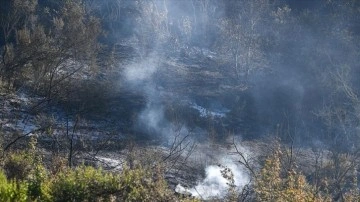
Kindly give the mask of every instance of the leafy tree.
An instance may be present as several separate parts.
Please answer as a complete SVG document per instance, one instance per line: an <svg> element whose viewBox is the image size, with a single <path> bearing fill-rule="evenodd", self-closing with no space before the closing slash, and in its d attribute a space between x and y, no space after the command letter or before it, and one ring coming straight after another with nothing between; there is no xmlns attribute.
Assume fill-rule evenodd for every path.
<svg viewBox="0 0 360 202"><path fill-rule="evenodd" d="M326 201L325 199L315 193L314 189L306 180L305 176L296 172L294 168L291 168L284 173L283 168L281 164L282 152L280 148L277 148L265 161L265 163L258 176L256 176L255 185L255 190L256 196L259 201L304 201L302 202L311 201Z"/></svg>
<svg viewBox="0 0 360 202"><path fill-rule="evenodd" d="M81 1L67 1L57 10L50 10L49 8L38 5L37 0L31 0L21 1L13 0L11 6L11 10L6 18L3 18L2 27L5 31L4 41L2 62L0 64L1 69L3 73L2 78L8 80L8 85L12 86L15 81L22 81L25 79L40 93L50 98L61 90L58 86L64 81L70 78L77 72L85 68L90 72L91 66L95 64L98 47L97 39L101 32L100 23L99 19L88 15L87 11Z"/></svg>

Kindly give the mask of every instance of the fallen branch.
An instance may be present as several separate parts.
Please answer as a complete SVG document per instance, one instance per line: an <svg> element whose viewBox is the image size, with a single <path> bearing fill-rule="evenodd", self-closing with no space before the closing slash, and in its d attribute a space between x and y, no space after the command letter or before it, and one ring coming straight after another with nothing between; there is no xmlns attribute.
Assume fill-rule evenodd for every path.
<svg viewBox="0 0 360 202"><path fill-rule="evenodd" d="M26 137L31 135L32 133L41 132L39 131L43 132L44 130L44 128L38 128L40 129L36 129L29 132L25 134L18 137L4 147L4 151L7 151L10 147L11 146L17 142L19 140Z"/></svg>

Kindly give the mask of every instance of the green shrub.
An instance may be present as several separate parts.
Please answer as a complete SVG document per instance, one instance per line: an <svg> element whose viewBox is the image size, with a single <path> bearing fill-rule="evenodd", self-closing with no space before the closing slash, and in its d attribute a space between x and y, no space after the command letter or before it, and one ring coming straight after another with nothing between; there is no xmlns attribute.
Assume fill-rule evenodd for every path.
<svg viewBox="0 0 360 202"><path fill-rule="evenodd" d="M28 186L28 195L31 200L34 201L38 200L39 201L50 201L51 197L50 188L51 183L48 176L47 171L42 164L37 164L31 172L28 179L27 178Z"/></svg>
<svg viewBox="0 0 360 202"><path fill-rule="evenodd" d="M28 176L32 168L33 164L33 160L29 154L25 152L21 152L19 153L11 153L6 157L4 165L4 169L6 174L9 179L21 180L25 180Z"/></svg>
<svg viewBox="0 0 360 202"><path fill-rule="evenodd" d="M125 168L120 175L121 178L120 183L120 188L117 197L118 201L150 201L148 202L157 201L194 201L196 200L184 198L180 200L175 195L173 191L169 189L167 184L160 169L147 169L141 168L131 169Z"/></svg>
<svg viewBox="0 0 360 202"><path fill-rule="evenodd" d="M42 160L42 156L37 152L35 139L30 144L30 149L20 152L9 152L1 163L2 167L0 171L0 201L18 202L19 201L62 201L198 201L194 199L176 196L174 192L170 190L163 176L163 170L160 166L149 169L144 169L139 165L134 169L124 167L121 173L104 172L101 168L96 168L88 166L81 166L74 168L67 168L57 169L57 171L50 174L50 170L46 169Z"/></svg>
<svg viewBox="0 0 360 202"><path fill-rule="evenodd" d="M132 169L124 168L121 174L115 174L91 167L82 166L74 169L68 169L57 174L51 184L51 201L109 201L113 200L118 201L180 201L196 201L195 199L181 198L176 197L173 191L169 189L166 182L160 173L153 170L140 168Z"/></svg>
<svg viewBox="0 0 360 202"><path fill-rule="evenodd" d="M17 181L19 182L17 182L13 180L9 181L7 180L6 176L3 171L0 171L0 201L5 202L18 202L27 201L28 197L27 196L27 184L24 182Z"/></svg>
<svg viewBox="0 0 360 202"><path fill-rule="evenodd" d="M86 201L109 200L110 196L117 191L119 183L118 181L118 177L112 173L106 172L100 169L96 169L92 167L81 166L74 169L69 169L59 173L58 174L53 181L51 187L51 193L53 201Z"/></svg>

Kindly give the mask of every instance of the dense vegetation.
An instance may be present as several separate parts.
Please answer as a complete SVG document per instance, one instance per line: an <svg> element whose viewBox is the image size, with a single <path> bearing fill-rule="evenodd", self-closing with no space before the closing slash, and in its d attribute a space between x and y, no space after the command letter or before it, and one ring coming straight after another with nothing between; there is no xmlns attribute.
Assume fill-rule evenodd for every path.
<svg viewBox="0 0 360 202"><path fill-rule="evenodd" d="M28 148L19 152L6 153L1 159L0 182L0 201L200 201L186 194L177 194L169 188L164 178L164 164L159 163L154 167L139 164L135 167L129 169L124 162L120 172L105 171L100 168L95 168L91 166L80 165L74 168L69 168L66 164L66 159L58 156L51 159L51 163L44 163L43 155L37 148L35 138L31 138ZM284 149L275 141L272 153L267 157L262 168L252 171L254 182L250 187L246 186L241 191L236 187L231 169L222 167L222 176L227 180L228 190L225 198L211 198L207 201L305 201L358 201L360 197L357 185L357 177L356 168L346 157L342 157L340 165L334 165L331 161L322 168L317 171L316 184L309 183L304 175L296 171L296 164L288 157L289 148ZM341 195L333 195L333 186L341 187ZM333 182L331 176L335 173L341 174L341 178Z"/></svg>
<svg viewBox="0 0 360 202"><path fill-rule="evenodd" d="M56 160L57 164L53 161L51 165L45 165L43 161L42 156L36 149L36 144L33 138L30 142L30 148L19 152L9 153L1 158L0 185L0 200L3 201L100 201L196 201L196 200L177 195L169 189L165 181L161 172L161 168L143 168L139 167L131 169L123 167L121 173L109 172L104 171L100 168L82 165L72 169L66 166L66 161L60 158Z"/></svg>
<svg viewBox="0 0 360 202"><path fill-rule="evenodd" d="M237 164L242 165L250 179L246 186L238 187L235 182L235 172L225 165L220 165L222 177L226 180L228 188L225 198L209 198L205 200L252 201L360 201L359 170L360 84L358 80L360 48L360 3L356 0L287 1L283 0L183 0L109 0L105 1L87 0L0 0L0 94L1 106L0 129L2 149L0 165L0 201L198 201L187 193L175 193L164 177L168 173L191 167L188 162L198 143L205 142L217 153L216 147L226 147L235 154ZM85 165L87 153L95 156L101 151L126 151L120 171L108 171L97 165ZM252 155L239 150L236 141L229 143L229 139L240 136L255 145L259 142L267 143ZM145 149L139 154L133 151L150 145L160 146L156 152ZM25 130L28 117L33 117L34 130ZM12 126L11 119L17 123Z"/></svg>

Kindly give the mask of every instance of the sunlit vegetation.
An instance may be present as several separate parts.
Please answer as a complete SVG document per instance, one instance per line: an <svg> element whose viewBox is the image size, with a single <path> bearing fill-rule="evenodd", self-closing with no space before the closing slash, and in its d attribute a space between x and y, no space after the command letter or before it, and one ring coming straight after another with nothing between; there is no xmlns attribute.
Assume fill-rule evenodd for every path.
<svg viewBox="0 0 360 202"><path fill-rule="evenodd" d="M175 194L173 190L170 190L163 176L162 169L146 167L138 167L131 169L124 165L120 172L115 172L105 171L100 168L82 165L72 168L59 164L59 166L48 168L44 162L41 154L36 148L36 143L31 139L29 148L20 152L13 152L7 153L1 158L0 183L0 201L102 201L199 201L195 199Z"/></svg>
<svg viewBox="0 0 360 202"><path fill-rule="evenodd" d="M0 200L5 201L201 201L187 195L177 194L169 188L164 178L163 169L161 163L154 167L150 167L146 164L138 164L131 169L125 161L120 171L108 171L90 166L80 165L71 168L64 164L50 165L45 164L41 153L37 148L35 139L31 138L27 150L7 152L1 157L0 178ZM246 188L238 189L234 183L234 176L229 168L223 167L221 172L229 187L225 198L213 198L208 201L297 201L301 202L314 201L334 201L334 196L331 190L333 186L331 176L322 178L320 184L314 184L314 181L310 181L297 169L295 161L288 169L284 163L286 152L277 142L274 151L265 160L263 166L253 173L254 183L249 186L253 189L253 194L244 194ZM357 201L360 197L356 183L356 175L352 173L347 173L349 179L348 184L342 183L342 193L338 196L340 201ZM335 169L330 161L329 164L320 169L323 173L328 169Z"/></svg>

